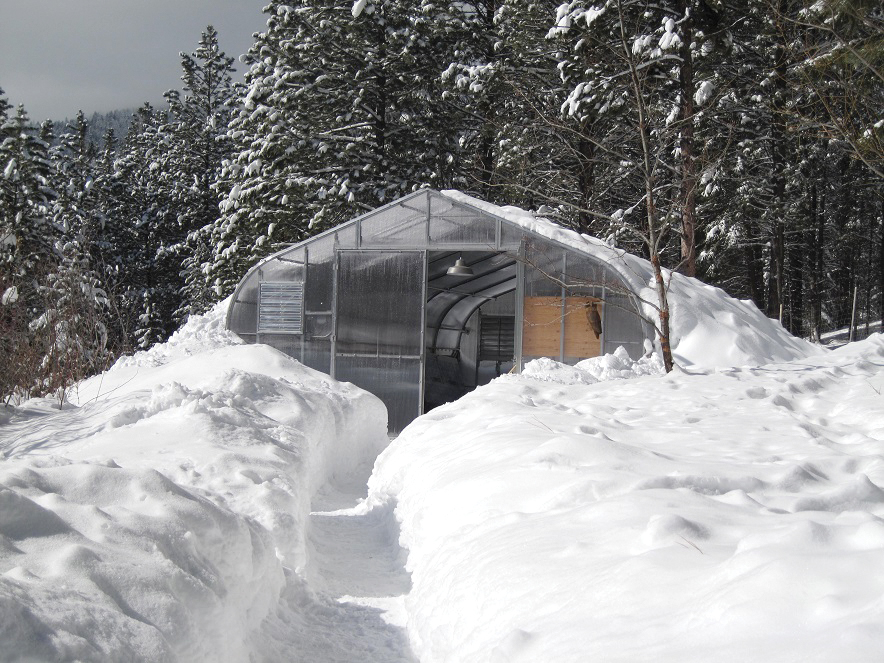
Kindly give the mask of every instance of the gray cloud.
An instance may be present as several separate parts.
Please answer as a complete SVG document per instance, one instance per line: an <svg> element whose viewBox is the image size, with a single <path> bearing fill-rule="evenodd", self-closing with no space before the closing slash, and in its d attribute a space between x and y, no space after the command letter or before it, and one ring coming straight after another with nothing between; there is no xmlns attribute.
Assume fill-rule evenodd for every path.
<svg viewBox="0 0 884 663"><path fill-rule="evenodd" d="M161 105L163 92L181 86L180 51L191 53L196 49L202 31L210 24L218 30L221 47L228 55L238 58L252 43L252 33L264 29L263 0L2 0L0 27L0 84L13 106L23 102L32 120L72 118L79 109L88 114L136 106L146 101Z"/></svg>

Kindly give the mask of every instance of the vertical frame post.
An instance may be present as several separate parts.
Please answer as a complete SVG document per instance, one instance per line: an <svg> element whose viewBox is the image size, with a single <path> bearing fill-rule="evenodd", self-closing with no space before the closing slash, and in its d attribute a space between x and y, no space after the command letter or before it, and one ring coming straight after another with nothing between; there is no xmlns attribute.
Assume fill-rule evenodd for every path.
<svg viewBox="0 0 884 663"><path fill-rule="evenodd" d="M565 357L565 340L567 307L566 305L567 299L567 290L564 284L567 264L566 262L567 254L563 250L562 255L562 280L563 284L561 288L561 306L560 337L559 361L564 363Z"/></svg>
<svg viewBox="0 0 884 663"><path fill-rule="evenodd" d="M514 344L515 354L514 361L517 373L521 373L523 360L522 349L524 318L525 281L526 277L525 270L526 248L526 243L523 235L518 251L518 257L516 265L515 315L516 321L514 332Z"/></svg>
<svg viewBox="0 0 884 663"><path fill-rule="evenodd" d="M427 308L428 278L428 262L429 250L422 251L423 267L421 318L419 390L418 417L424 413L426 372L426 340ZM428 210L430 200L428 195ZM429 221L427 226L429 234Z"/></svg>

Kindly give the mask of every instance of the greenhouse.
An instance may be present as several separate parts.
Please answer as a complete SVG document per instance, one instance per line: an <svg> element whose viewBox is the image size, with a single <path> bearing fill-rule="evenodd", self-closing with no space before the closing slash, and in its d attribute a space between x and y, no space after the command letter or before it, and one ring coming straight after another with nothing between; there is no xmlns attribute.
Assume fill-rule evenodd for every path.
<svg viewBox="0 0 884 663"><path fill-rule="evenodd" d="M313 368L366 389L381 398L388 408L390 433L396 433L419 415L462 395L504 373L519 371L525 361L545 356L570 364L624 347L634 359L641 355L653 329L643 318L624 267L606 253L560 241L544 228L562 229L519 209L520 215L462 194L423 189L275 254L256 264L238 285L230 305L226 325L246 341L268 344Z"/></svg>

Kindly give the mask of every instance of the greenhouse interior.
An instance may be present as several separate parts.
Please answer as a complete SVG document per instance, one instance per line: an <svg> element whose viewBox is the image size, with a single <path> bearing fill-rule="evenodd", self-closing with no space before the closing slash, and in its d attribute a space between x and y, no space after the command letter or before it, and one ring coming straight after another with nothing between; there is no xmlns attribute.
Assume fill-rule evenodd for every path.
<svg viewBox="0 0 884 663"><path fill-rule="evenodd" d="M541 236L517 222L468 203L468 197L423 189L268 257L254 266L239 283L228 310L227 327L247 342L264 343L340 381L351 382L379 397L387 405L389 432L395 435L419 415L461 396L503 374L520 371L525 362L545 356L569 364L624 347L633 359L643 354L645 340L652 337L652 327L640 317L636 298L613 267L597 256Z"/></svg>

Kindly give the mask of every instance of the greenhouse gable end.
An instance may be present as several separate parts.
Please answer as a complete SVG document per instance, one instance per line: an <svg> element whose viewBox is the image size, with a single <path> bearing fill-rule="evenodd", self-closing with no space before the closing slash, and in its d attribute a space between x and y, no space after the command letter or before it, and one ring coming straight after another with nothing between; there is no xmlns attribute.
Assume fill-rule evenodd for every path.
<svg viewBox="0 0 884 663"><path fill-rule="evenodd" d="M509 212L459 193L423 189L266 258L249 271L233 293L226 326L248 342L267 343L311 367L364 388L381 398L388 408L390 433L398 432L413 419L436 406L455 399L503 373L520 370L524 362L541 356L572 363L624 347L634 359L641 355L652 328L641 318L635 296L613 252L596 252L557 241L536 229L540 221L523 212L526 224Z"/></svg>

